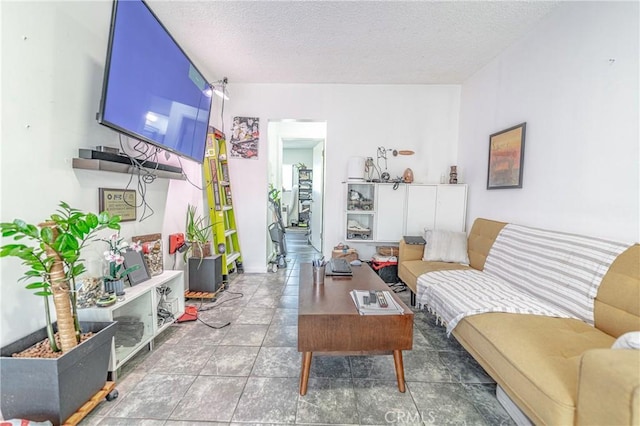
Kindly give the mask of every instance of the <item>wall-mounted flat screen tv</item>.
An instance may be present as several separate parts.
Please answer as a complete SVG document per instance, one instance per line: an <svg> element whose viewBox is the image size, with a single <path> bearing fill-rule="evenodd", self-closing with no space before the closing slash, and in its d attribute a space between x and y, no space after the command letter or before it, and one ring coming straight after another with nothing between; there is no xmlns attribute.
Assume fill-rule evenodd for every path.
<svg viewBox="0 0 640 426"><path fill-rule="evenodd" d="M138 0L114 1L113 6L111 27L100 109L97 119L100 123L137 139L199 162L203 162L211 104L211 94L210 85L144 1Z"/></svg>

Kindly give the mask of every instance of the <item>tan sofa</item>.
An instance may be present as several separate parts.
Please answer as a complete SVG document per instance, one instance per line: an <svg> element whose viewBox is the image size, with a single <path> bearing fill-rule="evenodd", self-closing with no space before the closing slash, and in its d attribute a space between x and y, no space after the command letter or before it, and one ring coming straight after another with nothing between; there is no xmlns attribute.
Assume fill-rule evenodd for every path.
<svg viewBox="0 0 640 426"><path fill-rule="evenodd" d="M640 425L640 350L624 349L610 349L616 338L629 331L640 331L640 245L636 244L617 257L606 274L599 288L594 307L595 327L577 319L544 317L535 315L501 313L484 313L466 317L454 328L452 334L497 383L526 416L535 424L562 425ZM477 218L468 236L469 266L439 262L422 262L423 246L400 244L398 270L399 277L416 294L418 276L429 271L470 268L482 270L492 245L505 223Z"/></svg>

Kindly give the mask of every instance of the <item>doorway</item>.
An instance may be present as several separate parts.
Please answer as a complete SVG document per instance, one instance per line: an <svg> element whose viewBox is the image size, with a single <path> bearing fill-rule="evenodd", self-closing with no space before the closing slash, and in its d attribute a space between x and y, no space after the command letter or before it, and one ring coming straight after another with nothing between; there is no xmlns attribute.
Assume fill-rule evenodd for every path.
<svg viewBox="0 0 640 426"><path fill-rule="evenodd" d="M326 122L320 121L290 119L292 120L269 120L267 133L269 157L268 172L268 182L270 186L280 191L281 215L287 232L305 233L309 245L321 253L324 245L323 239L324 219L324 183L325 168L324 157L326 137ZM273 219L273 212L269 211L269 224ZM267 252L272 254L273 250L270 246Z"/></svg>

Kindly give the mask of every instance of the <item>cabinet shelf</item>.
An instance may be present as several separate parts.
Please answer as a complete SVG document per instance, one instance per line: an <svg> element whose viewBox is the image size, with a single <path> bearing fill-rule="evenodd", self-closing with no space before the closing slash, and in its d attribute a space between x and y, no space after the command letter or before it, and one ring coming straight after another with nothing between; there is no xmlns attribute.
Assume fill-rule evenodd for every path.
<svg viewBox="0 0 640 426"><path fill-rule="evenodd" d="M184 312L184 282L183 271L167 271L144 282L125 289L125 299L109 307L91 307L78 310L79 319L83 321L119 321L118 330L113 340L109 370L112 380L116 380L117 370L121 367L138 352L148 345L153 350L153 341L155 337L169 326L172 321L166 322L159 321L159 307L166 309L166 305L171 305L169 310L176 319ZM162 299L156 288L165 287L169 288L170 303Z"/></svg>
<svg viewBox="0 0 640 426"><path fill-rule="evenodd" d="M72 161L72 167L75 169L101 171L130 174L137 174L138 168L132 165L103 160L95 159L73 158ZM182 180L186 179L182 173L159 170L154 168L142 167L142 169L146 170L160 178Z"/></svg>
<svg viewBox="0 0 640 426"><path fill-rule="evenodd" d="M368 243L396 243L405 235L422 235L425 229L439 229L453 231L465 231L467 186L463 184L453 185L418 184L401 184L397 187L389 183L346 182L346 197L344 215L345 225L344 229L346 241Z"/></svg>

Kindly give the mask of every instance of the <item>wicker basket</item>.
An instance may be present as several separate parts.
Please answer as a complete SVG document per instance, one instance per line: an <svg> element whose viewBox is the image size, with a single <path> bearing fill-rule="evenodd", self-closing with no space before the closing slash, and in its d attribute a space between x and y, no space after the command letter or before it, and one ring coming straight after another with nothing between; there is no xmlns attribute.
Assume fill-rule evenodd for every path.
<svg viewBox="0 0 640 426"><path fill-rule="evenodd" d="M376 249L378 254L382 255L383 256L398 256L399 254L399 247L395 246L377 246Z"/></svg>
<svg viewBox="0 0 640 426"><path fill-rule="evenodd" d="M332 258L345 258L349 262L359 259L358 255L357 250L353 248L349 248L349 247L342 244L337 245L339 246L335 246L332 252Z"/></svg>

